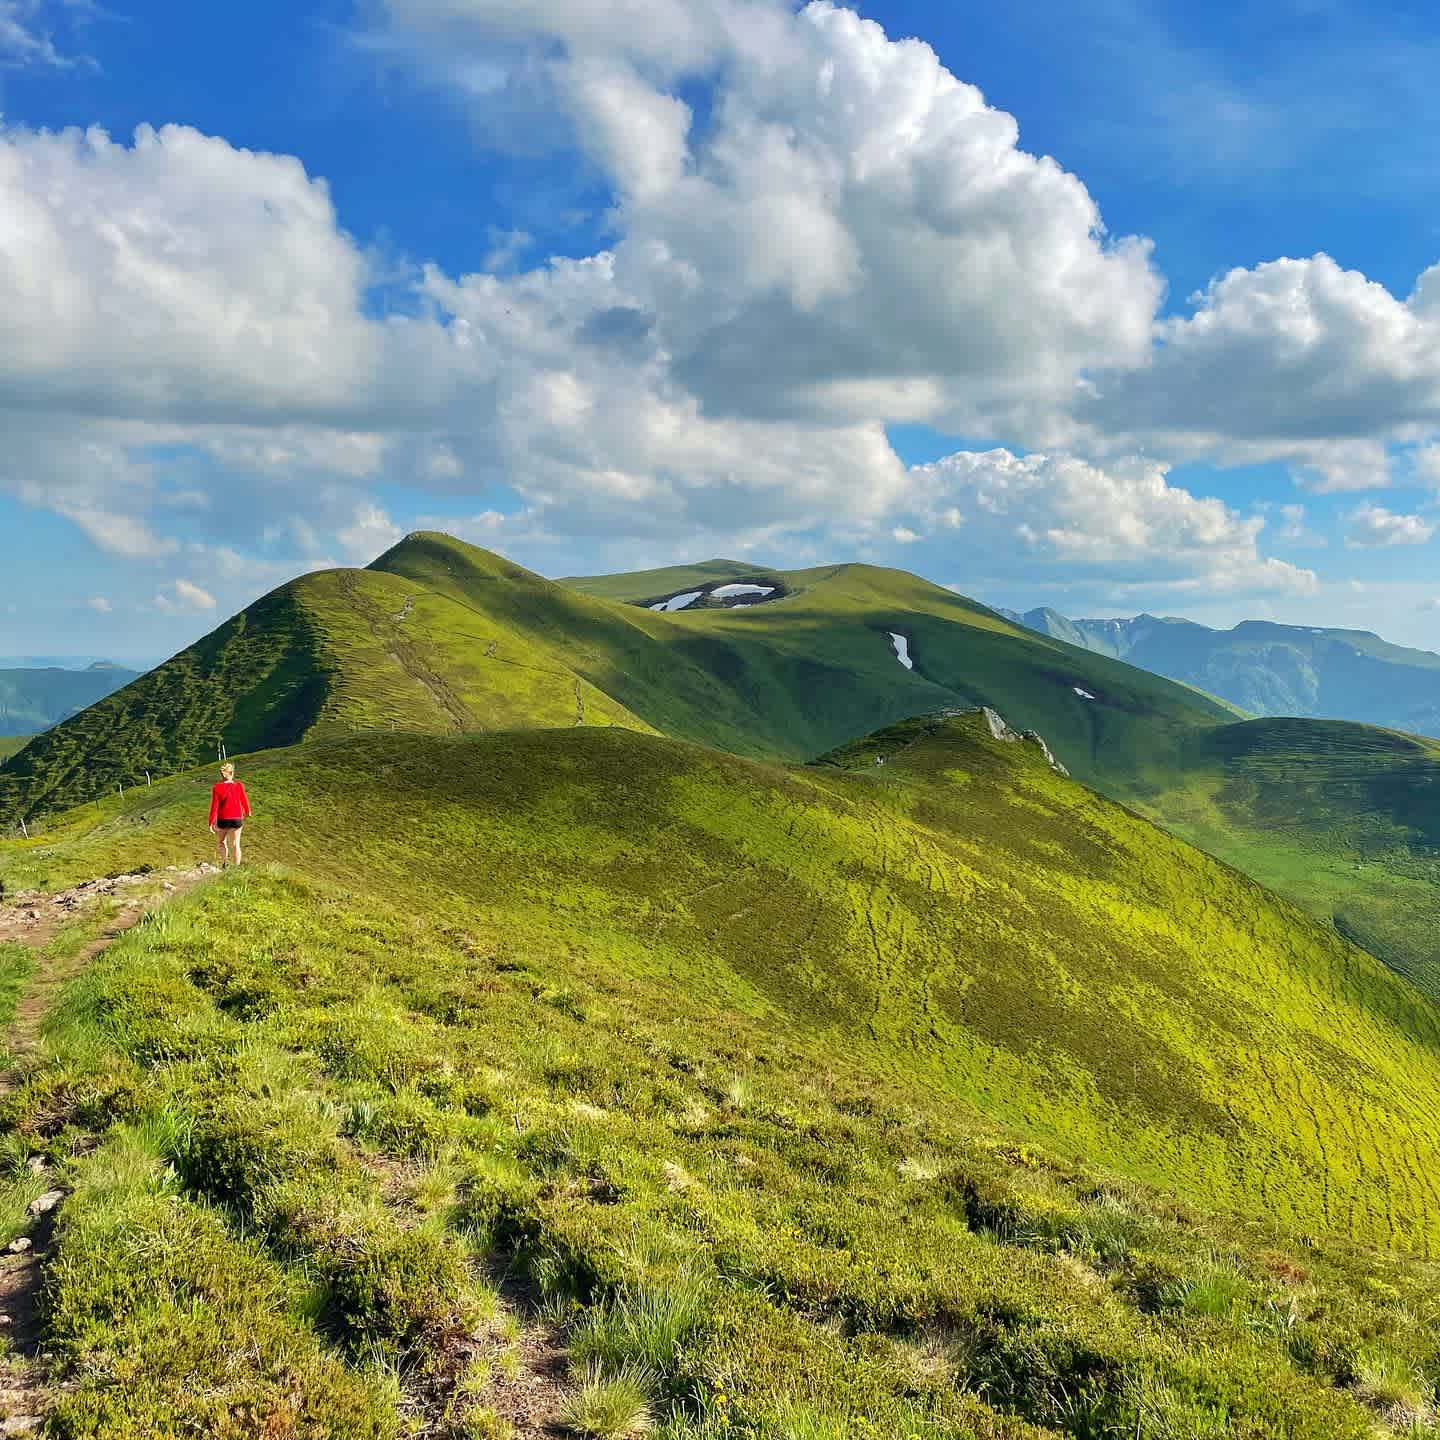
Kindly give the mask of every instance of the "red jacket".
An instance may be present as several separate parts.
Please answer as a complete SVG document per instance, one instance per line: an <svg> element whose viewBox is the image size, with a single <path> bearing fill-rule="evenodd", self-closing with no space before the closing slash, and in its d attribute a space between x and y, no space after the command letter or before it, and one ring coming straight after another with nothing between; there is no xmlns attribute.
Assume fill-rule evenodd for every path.
<svg viewBox="0 0 1440 1440"><path fill-rule="evenodd" d="M213 785L209 824L213 826L219 820L240 820L250 816L252 812L243 783L236 781L222 781Z"/></svg>

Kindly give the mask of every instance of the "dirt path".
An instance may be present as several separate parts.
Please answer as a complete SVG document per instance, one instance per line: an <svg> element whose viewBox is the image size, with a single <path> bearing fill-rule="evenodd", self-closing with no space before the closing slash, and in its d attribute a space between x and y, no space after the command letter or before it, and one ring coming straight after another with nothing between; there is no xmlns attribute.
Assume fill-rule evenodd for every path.
<svg viewBox="0 0 1440 1440"><path fill-rule="evenodd" d="M0 907L0 942L18 942L38 949L47 945L67 922L107 902L120 904L100 935L73 955L42 960L23 991L4 1041L13 1063L33 1054L38 1047L41 1025L61 989L113 941L136 924L149 908L191 888L218 870L211 864L100 878L52 895L24 891ZM38 1434L42 1428L50 1390L47 1381L39 1298L64 1191L52 1185L30 1204L31 1226L0 1255L0 1338L5 1352L0 1357L0 1437ZM38 1179L50 1174L47 1160L37 1153L27 1163ZM0 1096L13 1090L19 1078L14 1070L0 1077Z"/></svg>

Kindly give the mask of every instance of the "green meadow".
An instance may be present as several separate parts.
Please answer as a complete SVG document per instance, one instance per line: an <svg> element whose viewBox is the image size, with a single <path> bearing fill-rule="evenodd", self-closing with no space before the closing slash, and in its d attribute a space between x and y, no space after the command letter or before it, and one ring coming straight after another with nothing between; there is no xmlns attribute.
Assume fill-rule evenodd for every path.
<svg viewBox="0 0 1440 1440"><path fill-rule="evenodd" d="M247 865L150 915L73 981L0 1109L10 1216L35 1192L26 1157L45 1154L68 1188L47 1283L46 1340L61 1387L48 1423L55 1436L506 1436L519 1391L572 1435L686 1437L1329 1437L1431 1434L1438 1356L1433 1264L1440 1237L1433 1099L1440 1076L1440 1013L1402 978L1258 885L1048 767L1036 745L998 742L974 715L895 725L807 766L776 767L613 726L446 737L382 732L248 757L241 768L256 804ZM0 845L6 891L204 856L204 771L75 811L37 840Z"/></svg>

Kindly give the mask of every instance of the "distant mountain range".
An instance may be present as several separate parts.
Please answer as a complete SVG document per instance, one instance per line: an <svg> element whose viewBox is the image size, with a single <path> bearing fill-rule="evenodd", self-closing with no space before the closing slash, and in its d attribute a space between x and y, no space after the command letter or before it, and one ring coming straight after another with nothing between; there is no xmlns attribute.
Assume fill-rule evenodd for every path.
<svg viewBox="0 0 1440 1440"><path fill-rule="evenodd" d="M1010 619L1040 633L1200 688L1257 715L1346 719L1431 736L1440 736L1440 654L1390 644L1371 632L1246 621L1229 630L1216 630L1188 620L1143 614L1129 619L1071 619L1048 607L1025 612L1001 611Z"/></svg>
<svg viewBox="0 0 1440 1440"><path fill-rule="evenodd" d="M54 667L34 668L30 667L0 668L0 736L28 735L44 731L76 714L130 683L140 673L103 661L97 661L82 669Z"/></svg>

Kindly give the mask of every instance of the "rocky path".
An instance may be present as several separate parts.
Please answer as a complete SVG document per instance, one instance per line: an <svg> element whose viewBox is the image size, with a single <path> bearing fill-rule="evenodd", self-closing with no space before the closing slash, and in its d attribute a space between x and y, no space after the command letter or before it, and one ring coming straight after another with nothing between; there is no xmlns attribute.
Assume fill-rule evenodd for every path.
<svg viewBox="0 0 1440 1440"><path fill-rule="evenodd" d="M107 903L119 905L99 936L77 952L62 958L42 957L19 1000L5 1043L11 1066L0 1079L0 1096L14 1089L19 1080L15 1066L38 1048L41 1025L62 987L119 936L138 922L146 910L218 873L215 865L203 864L197 867L99 878L53 895L26 891L0 901L0 942L17 942L43 951L65 923ZM0 1437L38 1434L43 1426L48 1392L39 1300L47 1261L64 1190L51 1183L29 1203L30 1227L0 1255ZM26 1162L39 1183L51 1176L47 1159L37 1153Z"/></svg>

